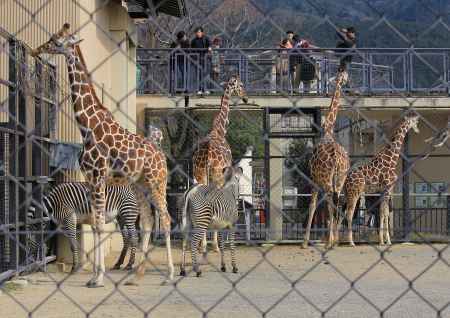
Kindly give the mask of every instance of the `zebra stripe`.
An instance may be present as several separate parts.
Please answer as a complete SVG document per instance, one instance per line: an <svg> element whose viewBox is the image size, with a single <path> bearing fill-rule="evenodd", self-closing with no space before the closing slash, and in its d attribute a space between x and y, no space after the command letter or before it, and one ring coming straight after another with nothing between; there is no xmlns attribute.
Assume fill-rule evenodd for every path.
<svg viewBox="0 0 450 318"><path fill-rule="evenodd" d="M197 261L197 256L199 244L205 235L208 228L219 230L218 236L221 259L221 269L224 273L226 270L224 259L224 251L225 229L229 236L233 272L237 273L236 259L235 254L235 238L234 225L238 218L238 209L237 202L239 195L239 179L242 174L242 168L227 167L224 174L226 184L221 188L199 184L187 191L185 195L185 203L183 211L182 224L183 239L182 248L182 259L180 275L185 277L185 253L187 242L188 230L191 229L191 252L193 268L198 278L201 274Z"/></svg>
<svg viewBox="0 0 450 318"><path fill-rule="evenodd" d="M80 224L94 224L94 217L91 207L91 201L90 188L87 183L77 182L59 184L51 190L48 195L43 198L44 213L49 217L57 224L63 227L64 235L69 239L73 256L73 263L72 272L76 271L80 268L78 244L76 238L76 226ZM119 269L123 262L128 250L129 246L131 247L130 259L126 269L131 269L135 261L136 248L138 239L137 238L136 223L139 213L137 198L132 186L128 185L106 185L106 191L105 214L105 222L109 223L117 218L122 233L123 241L123 247L119 258L113 269ZM29 238L29 245L34 253L40 248L35 241ZM31 205L28 214L29 219L34 219L35 215L35 207ZM37 229L37 225L30 225L30 229Z"/></svg>

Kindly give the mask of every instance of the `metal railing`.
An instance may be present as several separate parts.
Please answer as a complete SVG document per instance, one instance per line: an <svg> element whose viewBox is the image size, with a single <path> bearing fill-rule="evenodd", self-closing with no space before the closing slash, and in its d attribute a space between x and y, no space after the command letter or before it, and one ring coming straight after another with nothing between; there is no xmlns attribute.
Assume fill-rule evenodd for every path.
<svg viewBox="0 0 450 318"><path fill-rule="evenodd" d="M252 94L287 94L308 93L325 96L329 93L342 56L347 55L352 56L352 61L348 66L350 81L346 88L363 95L382 94L449 94L449 63L450 49L421 49L360 48L356 51L342 52L338 49L304 49L262 49L218 49L211 52L189 49L138 49L137 55L138 73L138 94L164 94L192 93L201 90L220 93L222 89L221 83L227 81L231 75L239 74L248 92ZM295 83L295 73L302 63L314 64L314 80ZM309 84L311 88L307 89L305 84Z"/></svg>

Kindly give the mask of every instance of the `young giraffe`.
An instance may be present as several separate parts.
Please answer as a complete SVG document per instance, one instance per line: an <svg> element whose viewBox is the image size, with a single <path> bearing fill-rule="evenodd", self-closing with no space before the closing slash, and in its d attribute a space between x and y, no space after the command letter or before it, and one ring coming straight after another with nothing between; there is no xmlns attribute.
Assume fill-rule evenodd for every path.
<svg viewBox="0 0 450 318"><path fill-rule="evenodd" d="M315 187L313 188L309 210L309 215L303 245L305 249L308 245L312 223L317 204L318 194L320 188L324 190L329 214L329 232L328 247L332 247L336 236L337 240L337 220L335 220L339 196L343 186L350 165L348 155L345 149L335 140L334 133L334 126L339 108L341 91L342 87L346 83L348 76L346 72L342 70L336 75L336 88L330 104L330 109L323 126L324 135L314 149L310 163L310 168L312 181Z"/></svg>
<svg viewBox="0 0 450 318"><path fill-rule="evenodd" d="M167 171L166 158L161 149L149 140L125 130L113 117L111 113L99 100L87 72L86 65L78 43L82 42L69 33L70 25L66 23L61 30L52 36L49 41L40 46L33 52L34 57L42 53L53 54L63 54L66 58L73 106L76 120L80 130L85 150L80 158L80 166L92 188L92 199L93 214L95 218L93 223L94 241L94 277L87 283L87 287L98 287L103 286L103 277L105 272L103 247L101 243L101 236L104 230L105 218L105 182L111 177L117 176L136 181L141 180L146 188L150 192L152 203L160 212L161 224L165 232L169 274L167 279L172 280L174 270L172 260L170 240L170 217L167 210L166 197ZM141 278L145 270L145 262L141 262L137 272L137 278Z"/></svg>
<svg viewBox="0 0 450 318"><path fill-rule="evenodd" d="M199 142L199 146L193 155L193 173L194 177L198 183L206 185L211 182L218 187L222 187L224 183L223 169L232 165L232 155L230 147L226 139L227 128L229 121L230 103L230 99L233 94L239 96L246 104L248 100L242 83L239 77L231 77L226 86L221 101L221 107L219 112L214 118L211 132L203 139ZM213 249L218 252L219 248L217 242L217 231L214 231L213 243L214 245ZM204 254L206 251L206 234L203 241Z"/></svg>
<svg viewBox="0 0 450 318"><path fill-rule="evenodd" d="M379 244L384 245L386 239L386 244L391 245L389 230L389 202L392 191L398 177L396 170L405 136L411 128L417 133L419 132L418 126L419 120L419 116L414 114L412 115L406 115L393 132L390 142L383 146L369 162L355 167L351 171L348 175L344 186L344 190L346 194L347 202L346 217L348 225L348 237L350 246L354 246L352 231L352 220L356 204L362 194L369 190L370 192L382 193L383 197L381 198L380 209L380 219Z"/></svg>

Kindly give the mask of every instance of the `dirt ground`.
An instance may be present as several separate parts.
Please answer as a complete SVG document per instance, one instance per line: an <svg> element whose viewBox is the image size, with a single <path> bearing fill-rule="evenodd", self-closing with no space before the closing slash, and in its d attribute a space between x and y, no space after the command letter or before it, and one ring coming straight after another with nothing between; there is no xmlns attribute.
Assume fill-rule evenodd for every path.
<svg viewBox="0 0 450 318"><path fill-rule="evenodd" d="M382 310L384 317L437 317L436 311L441 310L439 317L450 317L450 248L446 245L395 245L381 253L377 246L338 247L324 254L322 247L311 247L305 251L295 244L290 246L239 247L237 256L240 273L222 273L218 270L219 256L211 252L207 258L213 265L202 265L203 277L197 278L192 273L186 278L176 277L176 284L161 286L166 269L164 249L156 248L152 255L153 266L149 267L140 286L124 286L122 281L128 277L125 271L108 271L105 288L89 289L83 286L92 274L83 272L71 276L56 272L54 267L50 266L47 273L38 273L26 276L29 281L27 286L19 288L5 288L0 296L0 317L27 317L29 312L33 312L32 317L93 317L143 317L146 311L149 317L268 317L321 317L322 312L327 317L379 317ZM175 247L174 254L177 275L179 271L180 250ZM112 255L106 264L112 265L114 260Z"/></svg>

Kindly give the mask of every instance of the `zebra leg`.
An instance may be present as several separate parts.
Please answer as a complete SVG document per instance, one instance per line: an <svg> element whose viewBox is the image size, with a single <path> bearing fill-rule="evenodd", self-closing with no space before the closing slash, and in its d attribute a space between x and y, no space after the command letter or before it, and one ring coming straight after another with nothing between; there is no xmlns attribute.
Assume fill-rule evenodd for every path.
<svg viewBox="0 0 450 318"><path fill-rule="evenodd" d="M218 242L220 251L221 263L221 270L222 272L226 272L226 267L224 253L225 253L224 246L224 234L221 230L220 232L215 232L218 233Z"/></svg>
<svg viewBox="0 0 450 318"><path fill-rule="evenodd" d="M67 212L68 217L64 219L63 224L64 235L68 238L71 248L72 255L73 259L73 264L71 272L72 273L78 272L81 267L81 265L79 261L79 254L78 243L76 237L76 217L75 213L69 212Z"/></svg>
<svg viewBox="0 0 450 318"><path fill-rule="evenodd" d="M192 232L191 245L192 263L194 272L196 272L196 276L199 277L201 276L201 270L200 272L198 261L197 262L198 247L201 240L206 233L206 229L196 229L194 228Z"/></svg>
<svg viewBox="0 0 450 318"><path fill-rule="evenodd" d="M180 268L180 276L186 276L185 265L185 258L187 243L187 238L188 234L186 230L183 230L182 235L182 258Z"/></svg>
<svg viewBox="0 0 450 318"><path fill-rule="evenodd" d="M234 230L230 230L229 235L230 243L229 241L231 253L232 273L238 273L238 269L236 264L235 245L235 234Z"/></svg>
<svg viewBox="0 0 450 318"><path fill-rule="evenodd" d="M119 224L121 231L123 242L123 247L121 251L119 258L115 264L112 269L117 270L119 270L124 261L126 254L127 254L129 238L129 234L128 230L124 225L122 220L119 220Z"/></svg>
<svg viewBox="0 0 450 318"><path fill-rule="evenodd" d="M125 270L132 270L133 266L135 262L135 258L137 243L138 241L137 234L134 223L133 223L132 227L128 229L128 234L129 234L127 239L128 243L131 247L129 262L125 268Z"/></svg>

